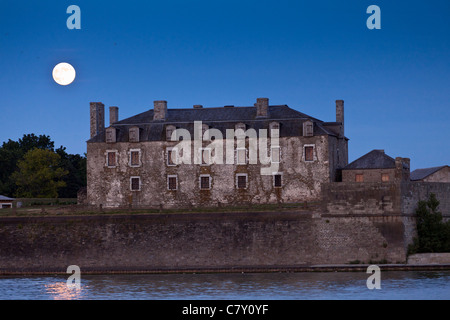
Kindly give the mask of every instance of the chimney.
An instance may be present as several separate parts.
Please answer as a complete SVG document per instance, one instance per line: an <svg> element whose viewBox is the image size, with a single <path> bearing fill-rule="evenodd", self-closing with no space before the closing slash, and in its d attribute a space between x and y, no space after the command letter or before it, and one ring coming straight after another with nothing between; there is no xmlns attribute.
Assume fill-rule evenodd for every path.
<svg viewBox="0 0 450 320"><path fill-rule="evenodd" d="M257 98L257 102L255 103L256 111L257 109L256 117L267 117L268 115L268 103L269 99L267 98Z"/></svg>
<svg viewBox="0 0 450 320"><path fill-rule="evenodd" d="M344 132L344 101L342 100L336 100L336 122L340 122L341 123L340 130L340 137L344 137L345 133Z"/></svg>
<svg viewBox="0 0 450 320"><path fill-rule="evenodd" d="M110 126L116 122L118 121L118 111L120 109L116 106L110 106L109 109L110 122Z"/></svg>
<svg viewBox="0 0 450 320"><path fill-rule="evenodd" d="M154 101L154 113L153 120L164 120L166 119L167 111L167 101L163 100L156 100L158 101Z"/></svg>
<svg viewBox="0 0 450 320"><path fill-rule="evenodd" d="M201 105L193 105L194 110L195 109L200 109L204 107Z"/></svg>
<svg viewBox="0 0 450 320"><path fill-rule="evenodd" d="M403 176L403 180L408 181L409 183L410 179L410 158L403 158L403 166L404 164L403 172L404 172Z"/></svg>
<svg viewBox="0 0 450 320"><path fill-rule="evenodd" d="M104 108L104 104L100 102L90 102L90 137L92 138L104 130L105 126Z"/></svg>
<svg viewBox="0 0 450 320"><path fill-rule="evenodd" d="M410 179L410 158L395 157L395 168L396 166L395 173L395 177L396 181L409 181Z"/></svg>

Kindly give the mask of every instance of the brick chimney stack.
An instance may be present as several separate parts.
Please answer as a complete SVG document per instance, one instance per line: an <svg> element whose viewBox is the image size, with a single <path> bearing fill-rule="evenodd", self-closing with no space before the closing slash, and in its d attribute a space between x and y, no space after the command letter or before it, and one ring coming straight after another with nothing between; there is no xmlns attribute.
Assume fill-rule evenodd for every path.
<svg viewBox="0 0 450 320"><path fill-rule="evenodd" d="M154 101L154 113L153 120L165 120L167 115L167 101L163 100L156 100L158 101Z"/></svg>
<svg viewBox="0 0 450 320"><path fill-rule="evenodd" d="M256 108L257 114L256 112L256 117L260 117L263 118L268 117L268 113L269 99L267 98L257 98L257 102L254 104Z"/></svg>
<svg viewBox="0 0 450 320"><path fill-rule="evenodd" d="M336 100L336 122L340 122L341 123L340 130L340 136L343 137L344 137L345 134L344 129L344 100Z"/></svg>
<svg viewBox="0 0 450 320"><path fill-rule="evenodd" d="M104 104L100 102L90 102L90 138L94 137L95 136L104 130L105 126Z"/></svg>
<svg viewBox="0 0 450 320"><path fill-rule="evenodd" d="M110 125L111 125L118 121L118 112L119 108L116 106L111 106L109 107Z"/></svg>

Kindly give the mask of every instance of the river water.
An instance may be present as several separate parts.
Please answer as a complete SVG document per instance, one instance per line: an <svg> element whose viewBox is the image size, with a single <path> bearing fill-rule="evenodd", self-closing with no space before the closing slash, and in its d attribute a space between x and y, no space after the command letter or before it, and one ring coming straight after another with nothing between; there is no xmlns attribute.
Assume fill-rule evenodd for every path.
<svg viewBox="0 0 450 320"><path fill-rule="evenodd" d="M67 276L29 276L25 277L9 276L0 276L0 300L57 300L61 299L98 300L242 300L321 300L325 299L366 300L380 299L385 300L397 299L416 300L450 300L450 271L382 271L380 281L381 289L368 289L366 282L370 275L363 272L309 272L287 273L232 273L210 274L159 274L81 275L79 288L67 286Z"/></svg>

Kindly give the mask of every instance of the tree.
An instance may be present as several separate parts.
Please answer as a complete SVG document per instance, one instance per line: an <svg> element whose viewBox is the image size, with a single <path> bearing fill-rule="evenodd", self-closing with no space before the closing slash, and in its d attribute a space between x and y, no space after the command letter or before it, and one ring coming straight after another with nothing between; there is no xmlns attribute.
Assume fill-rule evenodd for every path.
<svg viewBox="0 0 450 320"><path fill-rule="evenodd" d="M18 169L17 165L19 160L29 151L35 148L45 149L53 151L54 147L54 143L49 136L41 135L37 136L34 134L24 134L22 138L17 141L14 141L10 139L0 147L0 194L12 196L16 193L17 187L11 177L13 172L14 172Z"/></svg>
<svg viewBox="0 0 450 320"><path fill-rule="evenodd" d="M427 201L422 200L418 202L418 206L416 210L416 215L417 237L413 239L413 244L409 246L409 253L411 254L415 253L436 252L450 252L450 222L444 223L442 219L442 215L438 210L439 202L434 193L431 193Z"/></svg>
<svg viewBox="0 0 450 320"><path fill-rule="evenodd" d="M67 185L58 189L58 196L64 198L76 198L78 190L82 187L86 186L86 156L75 154L68 154L63 146L55 150L53 141L46 135L37 135L33 134L25 134L17 142L10 139L0 147L0 194L12 197L18 194L18 187L12 177L13 172L18 171L18 163L24 156L29 151L36 148L45 150L54 151L60 156L59 166L63 169L69 172L62 179Z"/></svg>
<svg viewBox="0 0 450 320"><path fill-rule="evenodd" d="M77 193L79 189L87 184L86 179L86 157L76 154L69 154L65 152L66 147L61 146L60 148L56 149L56 153L60 156L60 167L69 172L63 179L67 186L60 188L58 192L60 198L73 198L77 197Z"/></svg>
<svg viewBox="0 0 450 320"><path fill-rule="evenodd" d="M32 198L36 197L47 198L54 198L58 197L58 189L63 187L67 184L61 179L68 174L68 171L60 167L60 163L61 157L54 151L36 148L29 151L24 155L23 159L18 161L18 170L13 173L11 177L17 186L16 197L27 197Z"/></svg>

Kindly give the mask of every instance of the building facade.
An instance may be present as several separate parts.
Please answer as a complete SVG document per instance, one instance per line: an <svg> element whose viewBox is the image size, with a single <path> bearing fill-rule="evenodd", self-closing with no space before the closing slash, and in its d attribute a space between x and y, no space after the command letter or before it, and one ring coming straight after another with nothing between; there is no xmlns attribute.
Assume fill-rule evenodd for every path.
<svg viewBox="0 0 450 320"><path fill-rule="evenodd" d="M92 206L113 207L150 207L179 208L195 206L278 203L310 201L319 199L322 183L337 181L337 171L348 164L348 140L344 134L344 101L336 100L336 122L324 122L283 105L269 105L268 98L258 98L254 106L244 107L229 106L208 108L196 104L191 108L167 108L167 101L154 101L153 109L119 121L118 107L109 107L110 124L105 128L105 110L102 102L91 102L90 107L90 126L91 136L87 143L87 203Z"/></svg>
<svg viewBox="0 0 450 320"><path fill-rule="evenodd" d="M13 207L13 203L15 199L11 198L1 195L0 196L0 209L11 208Z"/></svg>
<svg viewBox="0 0 450 320"><path fill-rule="evenodd" d="M410 179L410 159L408 158L396 157L395 159L384 153L384 150L376 149L366 154L347 165L342 170L342 182L356 182L360 183L367 182L371 183L374 182L408 182Z"/></svg>
<svg viewBox="0 0 450 320"><path fill-rule="evenodd" d="M450 166L446 165L442 166L417 169L411 172L411 181L435 182L441 182L450 183Z"/></svg>

